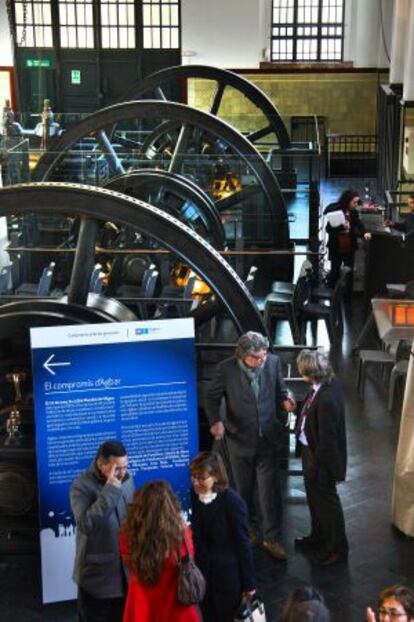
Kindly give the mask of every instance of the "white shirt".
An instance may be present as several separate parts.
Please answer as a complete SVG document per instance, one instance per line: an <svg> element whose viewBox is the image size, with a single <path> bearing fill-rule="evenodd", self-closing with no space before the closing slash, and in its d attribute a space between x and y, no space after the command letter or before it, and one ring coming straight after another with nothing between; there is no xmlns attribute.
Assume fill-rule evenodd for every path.
<svg viewBox="0 0 414 622"><path fill-rule="evenodd" d="M304 429L306 421L307 413L306 414L306 415L302 420L301 428L299 436L299 441L300 441L302 445L308 446L308 443ZM314 392L312 396L312 399L308 402L307 403L307 409L308 411L321 385L320 383L316 383L312 385L312 388Z"/></svg>

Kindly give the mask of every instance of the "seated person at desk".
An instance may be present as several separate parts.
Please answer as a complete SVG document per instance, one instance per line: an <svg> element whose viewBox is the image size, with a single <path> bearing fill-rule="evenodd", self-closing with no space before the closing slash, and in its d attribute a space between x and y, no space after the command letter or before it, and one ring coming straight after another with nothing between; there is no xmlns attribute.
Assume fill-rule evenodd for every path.
<svg viewBox="0 0 414 622"><path fill-rule="evenodd" d="M352 190L346 190L341 195L338 202L328 205L324 212L327 221L326 230L328 237L327 247L329 252L328 257L331 263L331 270L328 280L328 286L334 288L339 276L342 263L351 269L348 287L348 293L352 293L353 272L355 251L357 250L357 237L363 237L368 240L372 235L365 232L365 227L358 214L357 207L360 203L360 199L358 193Z"/></svg>
<svg viewBox="0 0 414 622"><path fill-rule="evenodd" d="M408 196L407 205L410 210L410 214L404 218L401 222L394 222L390 220L385 220L385 225L407 234L414 231L414 194Z"/></svg>

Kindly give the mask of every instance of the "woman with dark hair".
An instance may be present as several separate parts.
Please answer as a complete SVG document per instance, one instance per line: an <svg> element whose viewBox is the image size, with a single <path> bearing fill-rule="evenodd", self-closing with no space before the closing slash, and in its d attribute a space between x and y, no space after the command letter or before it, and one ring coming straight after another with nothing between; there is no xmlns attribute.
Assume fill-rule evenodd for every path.
<svg viewBox="0 0 414 622"><path fill-rule="evenodd" d="M253 596L256 586L251 545L248 530L247 509L244 501L236 491L228 487L228 480L224 465L219 455L212 452L202 452L190 463L190 468L193 488L192 497L192 523L194 538L196 563L202 571L207 581L207 592L201 607L204 622L232 622L236 611L243 597Z"/></svg>
<svg viewBox="0 0 414 622"><path fill-rule="evenodd" d="M313 563L325 566L346 560L348 555L348 544L345 529L344 517L340 499L336 489L337 482L345 480L347 458L344 398L340 384L335 378L327 355L323 351L303 349L298 355L297 366L299 373L310 386L310 390L297 420L296 429L299 450L302 457L305 490L311 517L311 534L295 539L296 548L314 553Z"/></svg>
<svg viewBox="0 0 414 622"><path fill-rule="evenodd" d="M378 602L378 620L389 620L392 622L414 622L414 590L399 584L397 584L387 588L381 592ZM366 611L366 618L367 622L376 622L376 617L374 612L369 606Z"/></svg>
<svg viewBox="0 0 414 622"><path fill-rule="evenodd" d="M187 547L192 557L193 549L190 530L182 520L180 503L167 482L155 481L146 484L137 491L129 508L127 520L121 531L120 540L121 553L130 571L130 580L124 613L123 622L152 622L156 621L181 622L201 622L196 606L188 606L180 604L177 597L178 569L179 558L186 555Z"/></svg>
<svg viewBox="0 0 414 622"><path fill-rule="evenodd" d="M328 258L331 263L331 269L328 281L329 287L334 288L339 276L342 263L351 269L348 285L349 293L352 292L354 257L357 247L357 238L362 237L368 240L372 235L365 232L365 228L356 209L360 201L358 193L352 190L346 190L341 195L337 202L329 205L324 212L327 221L326 230L328 237L327 248L328 246Z"/></svg>

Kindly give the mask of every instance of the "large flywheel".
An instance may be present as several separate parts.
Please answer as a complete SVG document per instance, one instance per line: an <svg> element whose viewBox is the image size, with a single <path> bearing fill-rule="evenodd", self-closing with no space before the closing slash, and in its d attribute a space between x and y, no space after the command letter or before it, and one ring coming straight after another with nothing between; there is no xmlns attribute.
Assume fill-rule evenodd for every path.
<svg viewBox="0 0 414 622"><path fill-rule="evenodd" d="M113 221L146 237L152 239L175 255L205 281L232 319L239 334L248 330L266 331L262 318L248 290L235 272L214 248L193 230L169 214L143 201L106 189L63 183L51 182L12 186L0 190L0 216L23 216L33 212L39 215L50 214L80 218L81 222L67 297L70 304L88 306L90 274L93 268L97 235L102 223ZM95 299L92 306L102 310L102 306ZM49 311L53 313L54 301L49 302ZM16 312L21 313L21 303Z"/></svg>
<svg viewBox="0 0 414 622"><path fill-rule="evenodd" d="M212 196L218 210L235 211L242 213L246 224L246 238L282 249L289 247L289 231L286 207L277 179L264 159L251 142L229 125L210 114L195 110L181 104L156 101L142 101L121 103L101 110L86 117L51 144L50 148L39 161L34 174L35 181L61 179L59 168L71 153L82 156L81 143L87 137L93 137L96 143L92 153L85 154L82 166L94 158L96 162L105 162L106 170L101 183L107 182L111 177L142 168L158 168L173 174L184 175ZM101 180L96 170L86 179L81 169L79 173L79 180L95 184ZM217 189L214 177L217 171L222 176L224 186ZM116 143L114 137L122 137L121 143Z"/></svg>
<svg viewBox="0 0 414 622"><path fill-rule="evenodd" d="M246 105L253 116L257 116L260 127L245 134L250 142L255 143L261 140L271 138L273 143L277 142L281 148L286 149L290 147L290 138L282 117L274 104L261 89L245 78L233 72L216 67L201 65L182 65L161 70L143 79L140 84L126 91L122 101L142 99L149 96L163 101L183 101L183 92L187 97L189 89L189 81L202 80L208 83L212 83L208 89L210 96L207 106L208 112L225 119L226 95L233 90L237 91L239 98L247 100ZM241 132L247 128L240 127Z"/></svg>

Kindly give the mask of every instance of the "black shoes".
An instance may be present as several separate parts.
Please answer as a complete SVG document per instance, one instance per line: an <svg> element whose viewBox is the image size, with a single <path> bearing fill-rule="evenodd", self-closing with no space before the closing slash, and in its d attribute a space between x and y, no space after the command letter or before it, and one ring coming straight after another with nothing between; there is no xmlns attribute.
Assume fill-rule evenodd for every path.
<svg viewBox="0 0 414 622"><path fill-rule="evenodd" d="M312 551L317 549L318 547L318 543L311 537L313 536L301 536L303 537L299 537L295 538L294 543L295 547L300 550L307 551Z"/></svg>

